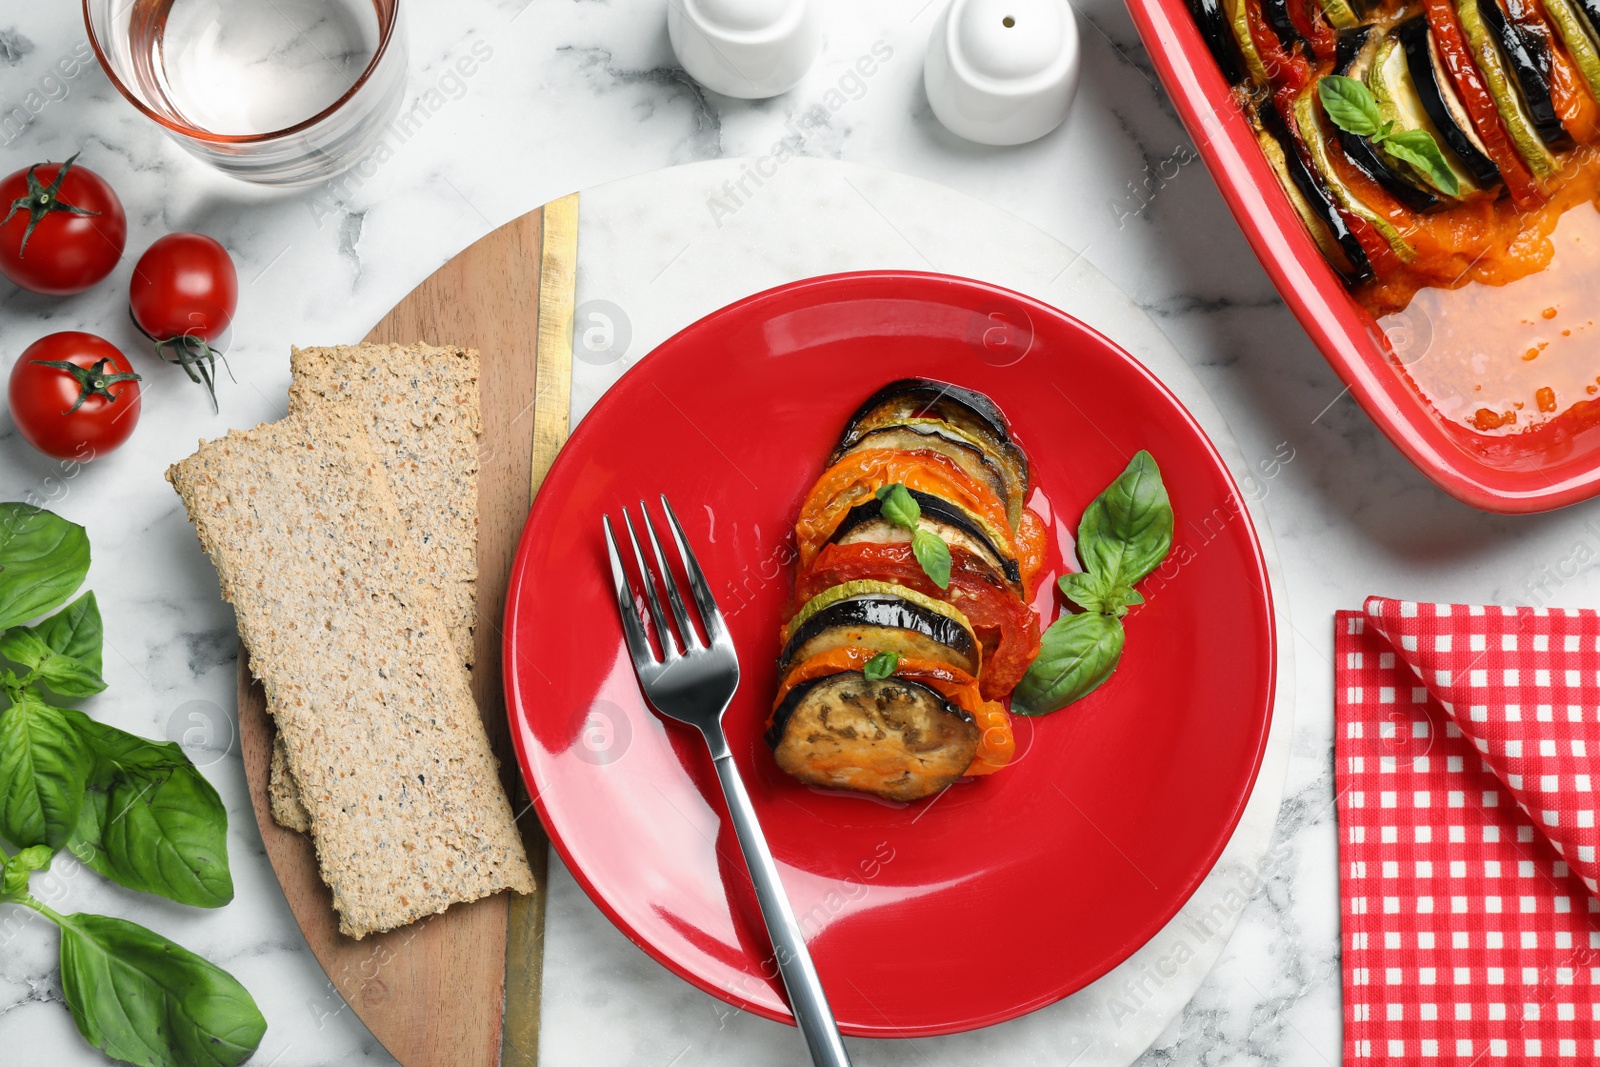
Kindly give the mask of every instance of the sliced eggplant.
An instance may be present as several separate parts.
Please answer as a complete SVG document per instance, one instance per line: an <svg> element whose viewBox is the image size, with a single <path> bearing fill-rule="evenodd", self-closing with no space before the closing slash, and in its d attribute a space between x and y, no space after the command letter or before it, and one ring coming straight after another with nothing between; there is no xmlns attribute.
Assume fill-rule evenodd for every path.
<svg viewBox="0 0 1600 1067"><path fill-rule="evenodd" d="M1503 183L1496 165L1488 155L1444 68L1425 17L1420 15L1400 24L1395 31L1405 53L1407 71L1424 111L1435 129L1442 136L1442 146L1459 159L1479 187L1494 188ZM1404 97L1397 90L1391 98L1397 109ZM1390 68L1385 64L1378 72L1386 75Z"/></svg>
<svg viewBox="0 0 1600 1067"><path fill-rule="evenodd" d="M1234 41L1221 0L1188 0L1188 6L1203 39L1229 84L1238 84L1243 78L1243 70L1237 46Z"/></svg>
<svg viewBox="0 0 1600 1067"><path fill-rule="evenodd" d="M1573 0L1572 6L1581 12L1588 24L1588 28L1590 32L1600 39L1600 0Z"/></svg>
<svg viewBox="0 0 1600 1067"><path fill-rule="evenodd" d="M952 547L959 547L982 560L999 573L1020 592L1020 568L1016 559L995 540L980 518L941 498L915 490L907 490L920 507L919 528L933 532ZM882 502L875 497L849 510L835 530L829 541L843 545L859 543L895 543L911 540L911 531L896 525L881 515Z"/></svg>
<svg viewBox="0 0 1600 1067"><path fill-rule="evenodd" d="M830 587L808 600L794 615L784 627L784 639L786 644L814 615L843 600L859 597L876 596L893 596L901 598L931 613L941 615L955 622L961 628L971 632L971 623L959 609L946 602L932 598L893 583L869 579L859 579Z"/></svg>
<svg viewBox="0 0 1600 1067"><path fill-rule="evenodd" d="M1543 179L1555 173L1556 164L1546 148L1536 125L1515 85L1500 47L1484 17L1478 0L1455 0L1457 14L1469 48L1480 71L1502 121L1519 155L1537 178Z"/></svg>
<svg viewBox="0 0 1600 1067"><path fill-rule="evenodd" d="M913 591L897 589L894 593L869 594L841 599L810 615L803 624L794 628L779 658L779 675L784 675L792 667L816 655L842 648L865 648L876 652L942 663L976 677L981 668L981 646L972 629L951 615L931 609L903 594Z"/></svg>
<svg viewBox="0 0 1600 1067"><path fill-rule="evenodd" d="M936 452L954 461L973 479L987 485L1006 504L1008 517L1014 530L1020 520L1023 501L1022 487L1013 487L998 464L980 447L967 440L930 425L892 426L863 433L851 447L838 449L829 461L830 466L852 452L866 449L923 450Z"/></svg>
<svg viewBox="0 0 1600 1067"><path fill-rule="evenodd" d="M1552 60L1549 41L1535 32L1531 26L1512 21L1497 0L1478 0L1477 6L1485 25L1499 46L1501 54L1521 93L1521 99L1537 133L1546 146L1557 148L1569 146L1572 142L1557 113L1551 94Z"/></svg>
<svg viewBox="0 0 1600 1067"><path fill-rule="evenodd" d="M1295 27L1289 13L1289 0L1260 0L1265 20L1272 30L1286 53L1297 51L1308 54L1310 50L1309 42L1301 35Z"/></svg>
<svg viewBox="0 0 1600 1067"><path fill-rule="evenodd" d="M1394 123L1399 131L1421 130L1428 133L1440 148L1441 154L1457 180L1456 200L1468 199L1482 192L1474 173L1451 147L1450 142L1432 120L1410 71L1406 49L1399 36L1385 37L1364 78L1385 121ZM1387 157L1394 168L1403 170L1433 188L1432 179L1403 162ZM1498 170L1484 157L1495 183L1499 182ZM1426 23L1418 19L1419 29L1425 35L1427 31ZM1450 196L1443 190L1438 190L1441 196Z"/></svg>
<svg viewBox="0 0 1600 1067"><path fill-rule="evenodd" d="M1373 273L1367 256L1329 195L1298 155L1286 126L1275 110L1268 105L1257 114L1257 138L1287 197L1326 259L1347 281L1354 283L1369 279Z"/></svg>
<svg viewBox="0 0 1600 1067"><path fill-rule="evenodd" d="M972 716L926 685L896 676L871 681L859 672L844 672L801 683L790 690L775 712L766 739L780 768L800 781L823 788L849 790L896 801L910 801L933 795L961 777L976 756L981 733Z"/></svg>
<svg viewBox="0 0 1600 1067"><path fill-rule="evenodd" d="M1565 0L1544 0L1544 6L1555 28L1591 94L1600 100L1600 47L1594 35L1600 33L1589 20L1582 3Z"/></svg>
<svg viewBox="0 0 1600 1067"><path fill-rule="evenodd" d="M836 455L850 448L867 432L892 426L928 427L955 436L979 447L996 463L1008 482L1007 499L1026 496L1029 486L1028 462L1025 454L1012 438L1007 420L993 401L979 392L927 379L915 378L893 382L873 394L852 415L841 437ZM1014 521L1020 522L1020 508Z"/></svg>
<svg viewBox="0 0 1600 1067"><path fill-rule="evenodd" d="M1415 258L1415 251L1389 219L1365 203L1341 177L1331 158L1317 86L1313 83L1300 92L1293 102L1295 124L1300 134L1300 142L1306 149L1312 166L1339 207L1350 214L1362 219L1378 233L1402 262L1409 262Z"/></svg>
<svg viewBox="0 0 1600 1067"><path fill-rule="evenodd" d="M1424 212L1440 206L1441 202L1430 184L1416 179L1410 169L1397 166L1371 139L1337 128L1338 143L1356 167L1404 206L1413 211ZM1387 39L1379 30L1369 25L1341 34L1337 45L1335 73L1364 83Z"/></svg>

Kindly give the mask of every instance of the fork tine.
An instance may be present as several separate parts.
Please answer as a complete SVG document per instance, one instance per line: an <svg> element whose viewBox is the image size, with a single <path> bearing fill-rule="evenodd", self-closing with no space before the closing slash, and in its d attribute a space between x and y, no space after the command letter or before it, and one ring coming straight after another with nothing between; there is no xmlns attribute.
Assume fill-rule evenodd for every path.
<svg viewBox="0 0 1600 1067"><path fill-rule="evenodd" d="M650 515L644 501L639 504L643 517L642 521L652 548L683 644L685 652L704 647L688 615L677 584L666 561Z"/></svg>
<svg viewBox="0 0 1600 1067"><path fill-rule="evenodd" d="M729 639L723 619L704 574L688 545L680 523L666 496L662 494L660 498L671 527L672 534L708 635L713 642Z"/></svg>
<svg viewBox="0 0 1600 1067"><path fill-rule="evenodd" d="M645 591L650 614L657 632L663 654L663 661L670 662L679 657L679 652L660 604L651 570L647 565L629 515L624 506L622 515ZM672 582L670 572L662 575L662 580L670 589ZM648 527L648 514L644 519Z"/></svg>
<svg viewBox="0 0 1600 1067"><path fill-rule="evenodd" d="M632 590L624 570L608 515L603 517L603 524L617 600L617 604L630 654L637 670L649 665L654 665L656 661L635 608Z"/></svg>

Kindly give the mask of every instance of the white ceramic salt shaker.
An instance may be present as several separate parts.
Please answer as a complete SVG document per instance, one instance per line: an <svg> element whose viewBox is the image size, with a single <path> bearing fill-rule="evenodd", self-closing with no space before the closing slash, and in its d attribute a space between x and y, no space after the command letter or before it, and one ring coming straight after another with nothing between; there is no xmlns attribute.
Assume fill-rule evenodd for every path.
<svg viewBox="0 0 1600 1067"><path fill-rule="evenodd" d="M1079 79L1079 40L1073 12L1066 0L952 0L933 27L925 59L924 85L936 117L955 134L980 143L996 145L1021 144L1041 137L1060 125L1069 110Z"/></svg>
<svg viewBox="0 0 1600 1067"><path fill-rule="evenodd" d="M816 0L668 0L668 33L675 54L687 73L706 88L733 97L753 99L777 96L798 84L820 51L822 36Z"/></svg>

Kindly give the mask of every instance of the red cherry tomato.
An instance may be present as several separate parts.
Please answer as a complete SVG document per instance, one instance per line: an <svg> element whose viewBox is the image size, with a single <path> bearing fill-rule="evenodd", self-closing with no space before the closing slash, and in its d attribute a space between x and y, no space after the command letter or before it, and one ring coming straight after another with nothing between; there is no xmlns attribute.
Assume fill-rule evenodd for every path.
<svg viewBox="0 0 1600 1067"><path fill-rule="evenodd" d="M205 235L190 233L173 233L156 240L139 259L130 282L130 305L135 321L144 332L159 343L186 336L210 343L227 330L236 309L238 290L236 270L228 253L220 243Z"/></svg>
<svg viewBox="0 0 1600 1067"><path fill-rule="evenodd" d="M47 335L24 350L10 374L8 394L11 413L23 437L38 450L55 458L85 462L116 449L128 439L138 422L141 408L140 380L121 351L102 338L88 333L72 331Z"/></svg>
<svg viewBox="0 0 1600 1067"><path fill-rule="evenodd" d="M126 220L122 204L108 183L86 167L74 166L76 155L62 164L44 163L14 172L0 181L0 209L8 213L0 223L0 272L21 287L44 295L67 295L82 292L106 277L119 261L126 242Z"/></svg>

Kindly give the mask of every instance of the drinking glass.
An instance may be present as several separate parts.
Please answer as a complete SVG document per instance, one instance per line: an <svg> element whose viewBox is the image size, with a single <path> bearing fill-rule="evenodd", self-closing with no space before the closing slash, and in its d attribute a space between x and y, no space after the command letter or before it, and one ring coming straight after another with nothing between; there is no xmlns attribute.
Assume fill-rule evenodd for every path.
<svg viewBox="0 0 1600 1067"><path fill-rule="evenodd" d="M82 0L90 41L113 86L193 155L233 177L270 186L304 185L324 180L351 167L374 148L399 109L406 81L406 54L399 0Z"/></svg>

